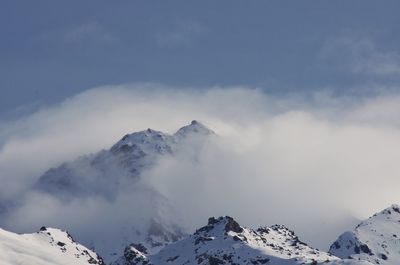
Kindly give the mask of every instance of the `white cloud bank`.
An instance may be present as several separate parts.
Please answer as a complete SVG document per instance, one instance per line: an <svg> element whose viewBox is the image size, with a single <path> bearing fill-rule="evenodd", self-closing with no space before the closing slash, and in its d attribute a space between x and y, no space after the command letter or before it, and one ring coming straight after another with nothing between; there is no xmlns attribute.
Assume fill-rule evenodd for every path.
<svg viewBox="0 0 400 265"><path fill-rule="evenodd" d="M291 227L306 240L319 246L326 247L342 229L348 228L351 218L365 218L376 211L400 200L398 189L400 185L398 155L400 148L400 95L388 94L367 98L335 98L328 95L304 96L299 95L269 96L256 89L243 88L175 89L152 84L138 84L93 89L66 100L58 105L45 108L31 115L12 122L4 123L0 126L0 193L2 198L10 198L20 195L48 168L81 155L109 147L126 133L145 129L149 127L170 133L194 119L201 121L215 131L219 136L201 150L195 162L183 155L162 160L158 166L144 176L145 184L157 190L167 197L190 227L203 224L210 215L232 215L245 225L255 225L281 223ZM90 198L83 203L74 202L59 209L57 202L49 198L44 202L33 196L31 205L21 209L8 224L20 230L28 229L41 222L59 224L67 228L71 217L71 227L83 229L97 220L99 216L119 216L119 218L104 219L98 224L109 225L114 221L118 225L129 223L133 213L126 208L139 209L145 202L122 199L115 202L123 205L113 205L108 202L96 201L96 197ZM35 214L32 222L23 218L23 211L35 212L37 204L39 214ZM82 217L77 224L75 213ZM45 218L52 218L51 223Z"/></svg>

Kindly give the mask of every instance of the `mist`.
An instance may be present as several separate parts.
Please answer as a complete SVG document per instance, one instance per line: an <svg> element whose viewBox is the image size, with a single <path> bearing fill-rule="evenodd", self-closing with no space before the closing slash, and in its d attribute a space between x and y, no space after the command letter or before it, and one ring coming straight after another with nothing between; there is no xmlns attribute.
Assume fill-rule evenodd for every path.
<svg viewBox="0 0 400 265"><path fill-rule="evenodd" d="M232 215L243 225L252 227L261 225L284 224L295 230L301 239L314 246L325 249L343 231L352 228L357 222L390 205L399 202L400 168L397 157L400 149L400 94L383 92L363 97L339 97L331 95L328 91L311 94L268 95L256 88L239 87L183 88L168 87L157 84L132 84L94 88L51 106L43 106L38 110L12 121L3 121L0 126L0 198L4 201L12 201L22 196L26 197L6 218L0 221L0 225L14 231L23 232L35 230L43 224L69 229L73 233L85 233L84 241L96 240L99 234L116 232L112 227L140 226L157 211L145 206L154 200L161 204L167 204L171 212L164 213L171 219L175 217L190 231L205 223L209 216ZM121 191L115 200L108 201L98 195L62 202L51 196L30 191L30 187L48 169L86 154L108 148L125 134L150 128L172 133L194 119L199 120L217 134L196 150L194 160L192 149L184 149L174 156L162 158L155 167L145 172L139 185Z"/></svg>

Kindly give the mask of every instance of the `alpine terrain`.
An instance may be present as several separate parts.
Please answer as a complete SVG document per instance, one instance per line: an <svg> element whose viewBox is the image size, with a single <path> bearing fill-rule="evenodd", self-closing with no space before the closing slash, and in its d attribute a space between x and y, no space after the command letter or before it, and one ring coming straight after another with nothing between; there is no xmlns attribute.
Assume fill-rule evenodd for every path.
<svg viewBox="0 0 400 265"><path fill-rule="evenodd" d="M90 264L105 265L102 259L98 254L75 242L71 236L67 233L58 229L42 227L39 232L32 234L16 234L0 229L0 265L69 265L73 264L80 265L88 265Z"/></svg>
<svg viewBox="0 0 400 265"><path fill-rule="evenodd" d="M193 156L212 137L216 137L215 133L197 121L193 121L172 135L150 129L126 135L109 149L80 157L73 161L64 163L45 172L32 187L31 192L45 194L64 203L91 196L96 196L109 203L118 200L123 192L153 198L143 205L149 212L148 216L131 216L143 218L142 226L132 225L120 228L106 227L96 230L96 238L91 240L79 234L73 235L90 248L89 249L74 241L68 233L58 229L42 227L39 232L32 234L17 234L0 229L0 265L100 264L125 265L219 265L225 264L240 265L295 265L306 264L391 265L400 264L400 208L395 204L359 224L353 231L343 233L331 246L328 253L312 247L301 241L292 230L282 225L265 226L255 229L244 227L231 217L209 218L207 224L192 233L182 226L173 214L174 206L169 204L168 200L156 191L147 187L143 190L140 184L145 172L153 167L162 158L175 156L183 149L191 148ZM124 210L136 212L128 207ZM82 224L87 227L93 224Z"/></svg>

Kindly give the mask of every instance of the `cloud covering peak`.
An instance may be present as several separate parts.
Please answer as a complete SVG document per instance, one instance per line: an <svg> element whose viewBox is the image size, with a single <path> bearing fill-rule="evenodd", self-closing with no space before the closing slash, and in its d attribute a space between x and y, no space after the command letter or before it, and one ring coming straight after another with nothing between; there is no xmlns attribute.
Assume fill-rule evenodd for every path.
<svg viewBox="0 0 400 265"><path fill-rule="evenodd" d="M144 173L142 186L157 192L173 206L189 228L197 226L199 221L210 216L231 215L248 225L286 224L298 232L303 239L319 247L324 247L358 218L365 218L370 213L391 203L398 203L399 168L397 157L400 146L400 125L397 120L400 109L400 96L392 93L363 98L338 98L327 94L271 96L254 89L243 87L221 88L217 87L199 90L172 88L154 84L136 84L92 89L54 105L0 126L0 192L3 202L25 193L46 170L83 155L108 149L127 133L152 128L171 134L195 117L218 135L194 150L182 149L176 156L161 158L154 167ZM29 204L23 206L1 224L10 230L27 231L42 225L58 226L73 231L83 231L100 216L109 216L97 226L112 222L111 216L122 217L114 221L118 225L136 223L125 209L139 209L143 204L139 191L135 190L135 200L123 193L115 201L108 201L94 195L81 200L73 200L66 204L48 196L31 195ZM78 213L82 216L78 225L71 216ZM333 238L320 238L321 233ZM204 128L195 122L195 128ZM30 221L23 217L31 214Z"/></svg>

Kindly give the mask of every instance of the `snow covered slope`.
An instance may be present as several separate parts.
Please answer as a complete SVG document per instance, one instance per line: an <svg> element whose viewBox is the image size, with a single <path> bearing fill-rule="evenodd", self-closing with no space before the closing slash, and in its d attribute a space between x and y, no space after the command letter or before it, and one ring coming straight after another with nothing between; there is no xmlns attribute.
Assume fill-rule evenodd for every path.
<svg viewBox="0 0 400 265"><path fill-rule="evenodd" d="M276 225L269 227L262 227L256 230L242 227L232 218L228 217L210 218L207 225L199 229L192 235L182 240L167 246L158 253L154 255L150 255L146 256L146 249L134 245L127 248L123 257L116 261L113 265L131 265L138 264L143 265L148 264L161 265L172 264L201 265L234 264L250 265L265 264L292 264L311 264L324 263L330 261L337 261L337 264L345 264L340 259L329 254L312 248L301 242L293 232L284 226Z"/></svg>
<svg viewBox="0 0 400 265"><path fill-rule="evenodd" d="M69 234L57 229L42 227L39 232L32 234L16 234L0 229L0 264L3 265L87 265L91 264L104 265L103 260L94 252L75 242Z"/></svg>
<svg viewBox="0 0 400 265"><path fill-rule="evenodd" d="M160 159L176 155L183 149L188 153L196 154L198 148L214 133L199 122L193 121L188 125L181 128L173 135L150 129L125 135L109 149L101 151L95 154L83 156L71 162L67 162L46 172L33 187L33 191L60 200L62 204L81 202L94 198L98 201L104 201L106 205L114 205L118 208L127 207L117 213L116 217L124 223L117 226L109 227L107 223L96 224L103 231L89 231L85 229L85 224L77 228L55 222L49 225L54 226L61 226L77 234L80 241L97 250L107 261L112 260L121 255L125 246L132 243L140 243L146 246L151 252L155 252L165 245L183 238L186 234L185 229L178 224L177 217L172 214L174 210L165 197L151 187L145 186L141 180L145 171L151 169ZM41 222L48 224L46 219ZM91 239L96 235L96 241ZM144 203L144 207L139 202ZM99 218L104 218L100 214ZM104 234L106 230L108 235Z"/></svg>
<svg viewBox="0 0 400 265"><path fill-rule="evenodd" d="M95 154L83 156L71 162L64 163L58 167L48 170L39 180L35 185L35 189L49 193L65 200L69 200L79 196L91 196L94 194L111 200L115 197L117 192L122 189L128 184L132 184L139 179L143 170L148 169L156 163L161 156L172 155L184 145L187 144L187 140L195 141L202 140L214 132L195 120L188 125L181 128L173 135L169 135L162 132L150 129L126 135L108 150L104 150Z"/></svg>
<svg viewBox="0 0 400 265"><path fill-rule="evenodd" d="M400 209L398 205L393 205L363 222L352 232L346 232L333 244L329 253L313 248L300 241L293 231L281 225L275 225L268 227L261 227L256 230L240 226L232 217L209 218L207 225L199 229L193 234L181 240L165 245L160 245L161 250L154 252L150 250L143 244L132 244L125 248L123 255L110 265L229 265L297 265L304 264L315 265L319 264L330 265L365 265L384 264L389 265L400 264L398 233L400 232ZM40 231L34 234L27 234L19 235L0 229L0 265L70 265L93 264L104 265L103 260L94 252L75 242L69 234L57 229L43 227Z"/></svg>
<svg viewBox="0 0 400 265"><path fill-rule="evenodd" d="M366 220L362 222L352 231L343 233L333 244L330 248L330 253L339 257L366 260L374 264L396 265L400 264L400 208L397 204L392 206L378 213Z"/></svg>

